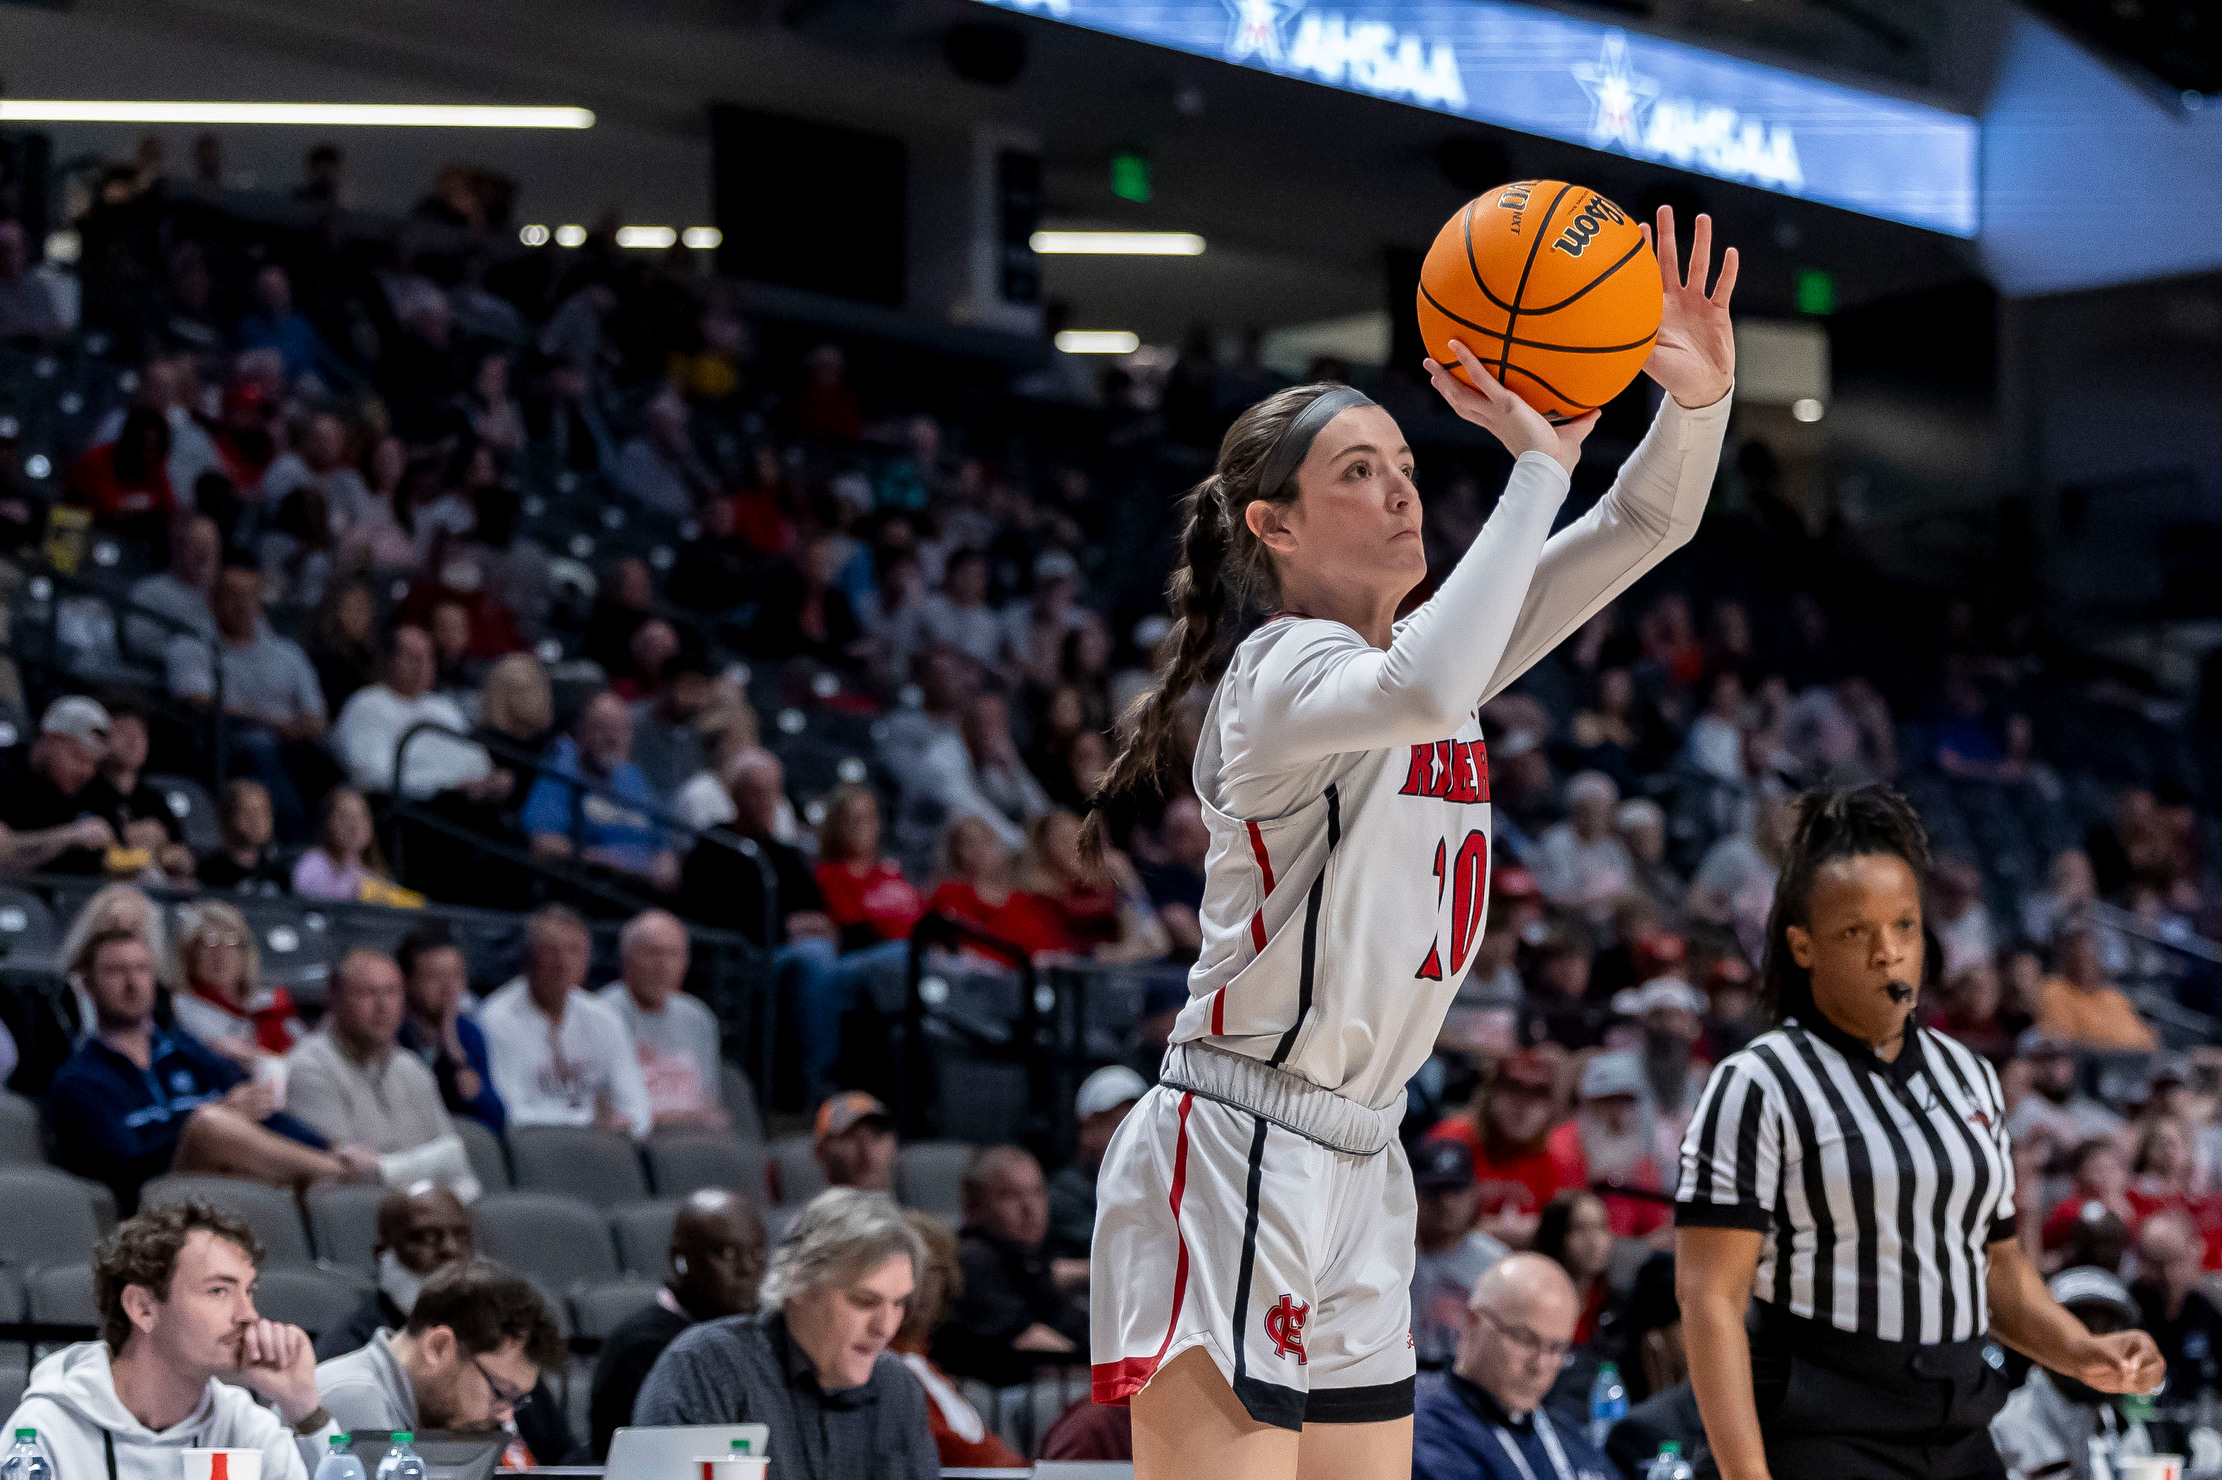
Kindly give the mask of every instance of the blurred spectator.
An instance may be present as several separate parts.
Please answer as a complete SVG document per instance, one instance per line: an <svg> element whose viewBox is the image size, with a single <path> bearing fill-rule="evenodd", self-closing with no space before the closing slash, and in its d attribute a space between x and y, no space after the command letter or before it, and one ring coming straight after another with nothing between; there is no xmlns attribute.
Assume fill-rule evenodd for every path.
<svg viewBox="0 0 2222 1480"><path fill-rule="evenodd" d="M2052 859L2047 889L2024 895L2022 907L2022 930L2027 939L2041 947L2054 947L2061 929L2087 915L2087 906L2097 898L2095 877L2089 855L2078 848L2061 849Z"/></svg>
<svg viewBox="0 0 2222 1480"><path fill-rule="evenodd" d="M829 1186L891 1193L897 1140L892 1114L882 1102L863 1090L850 1090L831 1096L819 1106L815 1119L814 1154Z"/></svg>
<svg viewBox="0 0 2222 1480"><path fill-rule="evenodd" d="M521 818L536 853L551 858L573 858L636 877L664 891L679 885L679 865L664 831L651 819L656 800L639 768L629 758L632 727L630 710L616 695L605 692L590 700L580 716L576 737L558 738L550 752L547 765L524 802Z"/></svg>
<svg viewBox="0 0 2222 1480"><path fill-rule="evenodd" d="M1471 1115L1446 1119L1428 1132L1428 1140L1449 1139L1465 1145L1472 1157L1477 1181L1480 1229L1510 1247L1523 1248L1529 1243L1543 1209L1561 1188L1576 1184L1575 1171L1550 1153L1548 1142L1556 1114L1556 1079L1550 1060L1534 1049L1522 1049L1507 1056L1498 1066Z"/></svg>
<svg viewBox="0 0 2222 1480"><path fill-rule="evenodd" d="M91 447L69 468L64 481L68 501L90 508L97 524L120 531L127 538L151 547L160 540L163 526L179 504L168 477L169 427L159 411L137 406L126 417L115 441Z"/></svg>
<svg viewBox="0 0 2222 1480"><path fill-rule="evenodd" d="M2017 1145L2040 1133L2063 1151L2089 1138L2114 1138L2126 1128L2122 1116L2079 1090L2076 1052L2068 1041L2040 1027L2026 1030L2019 1043L2019 1054L2029 1067L2029 1093L2012 1106L2007 1130Z"/></svg>
<svg viewBox="0 0 2222 1480"><path fill-rule="evenodd" d="M435 665L430 635L419 626L400 623L388 635L384 681L358 690L346 702L333 729L332 743L356 788L379 795L396 789L398 759L407 762L398 778L402 795L421 800L452 789L473 802L498 802L506 797L513 782L507 771L496 771L483 747L436 733L418 734L409 742L405 757L400 754L401 740L419 725L429 724L467 735L469 724L453 699L432 691Z"/></svg>
<svg viewBox="0 0 2222 1480"><path fill-rule="evenodd" d="M1061 1285L1047 1251L1048 1199L1039 1164L1030 1153L1013 1146L990 1146L974 1152L964 1177L964 1223L960 1236L962 1291L935 1339L936 1357L954 1373L1004 1387L1024 1382L1041 1355L1075 1353L1086 1338L1085 1299L1075 1300L1068 1291L1085 1277Z"/></svg>
<svg viewBox="0 0 2222 1480"><path fill-rule="evenodd" d="M369 1169L366 1160L333 1152L321 1136L274 1109L275 1092L269 1081L252 1078L187 1033L164 1033L154 1024L155 960L138 934L112 927L95 933L68 964L90 992L95 1018L89 1037L53 1077L47 1105L59 1166L110 1187L121 1210L134 1210L144 1182L168 1171L208 1171L290 1186L352 1178Z"/></svg>
<svg viewBox="0 0 2222 1480"><path fill-rule="evenodd" d="M1106 848L1099 863L1090 863L1080 852L1081 819L1069 811L1051 810L1030 824L1028 844L1013 873L1021 889L1047 903L1061 923L1066 937L1063 947L1109 964L1148 960L1165 955L1170 942L1125 854Z"/></svg>
<svg viewBox="0 0 2222 1480"><path fill-rule="evenodd" d="M657 1426L727 1423L741 1417L769 1425L769 1445L785 1456L782 1480L841 1480L866 1473L896 1480L938 1480L939 1464L920 1385L888 1347L900 1326L926 1254L891 1198L836 1187L807 1203L772 1255L760 1298L765 1314L702 1323L680 1334L650 1370L635 1405L634 1423Z"/></svg>
<svg viewBox="0 0 2222 1480"><path fill-rule="evenodd" d="M20 221L0 219L0 340L54 343L64 338L69 330L47 285L30 270L32 264L26 233Z"/></svg>
<svg viewBox="0 0 2222 1480"><path fill-rule="evenodd" d="M493 1082L485 1037L475 1020L462 1011L468 990L467 961L444 922L421 925L401 941L395 958L403 974L406 1012L396 1040L430 1067L450 1114L471 1117L499 1136L506 1127L506 1110Z"/></svg>
<svg viewBox="0 0 2222 1480"><path fill-rule="evenodd" d="M805 379L790 403L794 434L804 441L854 442L862 435L862 412L854 392L845 384L846 360L841 348L831 344L821 344L807 355L804 362Z"/></svg>
<svg viewBox="0 0 2222 1480"><path fill-rule="evenodd" d="M510 392L510 359L505 353L489 352L479 357L463 404L475 437L506 458L524 451L527 435L521 404Z"/></svg>
<svg viewBox="0 0 2222 1480"><path fill-rule="evenodd" d="M767 1239L762 1220L748 1199L732 1191L713 1188L695 1192L681 1201L673 1222L668 1259L670 1272L652 1302L618 1324L605 1339L596 1362L589 1405L590 1451L593 1463L604 1463L614 1431L632 1423L635 1401L646 1376L666 1348L689 1326L755 1312L765 1264Z"/></svg>
<svg viewBox="0 0 2222 1480"><path fill-rule="evenodd" d="M614 474L618 486L640 507L673 520L688 519L717 492L717 481L696 454L689 434L687 404L675 393L667 390L651 399L644 412L642 434L623 445Z"/></svg>
<svg viewBox="0 0 2222 1480"><path fill-rule="evenodd" d="M1946 855L1936 860L1931 879L1931 899L1926 922L1934 931L1943 949L1942 971L1947 978L1978 963L1989 963L1995 954L1990 914L1982 898L1983 882L1981 871L1968 859Z"/></svg>
<svg viewBox="0 0 2222 1480"><path fill-rule="evenodd" d="M1581 1068L1577 1114L1551 1132L1552 1156L1569 1169L1571 1187L1594 1187L1599 1184L1655 1195L1649 1198L1605 1192L1603 1204L1614 1236L1645 1237L1668 1227L1673 1220L1664 1194L1669 1191L1657 1159L1656 1137L1651 1134L1643 1109L1644 1084L1642 1059L1634 1051L1622 1050L1594 1055Z"/></svg>
<svg viewBox="0 0 2222 1480"><path fill-rule="evenodd" d="M1602 1355L1619 1355L1612 1327L1618 1324L1618 1312L1611 1309L1608 1273L1614 1247L1614 1232L1603 1199L1588 1190L1570 1187L1556 1194L1541 1216L1532 1249L1560 1265L1574 1286L1580 1312L1574 1332L1575 1345L1586 1348L1603 1347Z"/></svg>
<svg viewBox="0 0 2222 1480"><path fill-rule="evenodd" d="M1751 968L1739 957L1732 954L1720 956L1706 972L1706 995L1709 1007L1704 1027L1704 1039L1710 1060L1717 1062L1747 1045L1763 1028L1758 1018L1758 992Z"/></svg>
<svg viewBox="0 0 2222 1480"><path fill-rule="evenodd" d="M1096 1215L1098 1174L1113 1134L1149 1087L1135 1071L1122 1065L1110 1065L1093 1071L1077 1090L1074 1104L1076 1147L1073 1160L1049 1178L1047 1249L1054 1262L1079 1261L1078 1278L1085 1279Z"/></svg>
<svg viewBox="0 0 2222 1480"><path fill-rule="evenodd" d="M813 874L828 918L838 931L843 949L854 949L882 941L906 940L924 909L923 897L903 874L900 864L881 852L881 821L878 794L864 783L844 783L825 799L826 811L819 830L818 862Z"/></svg>
<svg viewBox="0 0 2222 1480"><path fill-rule="evenodd" d="M996 750L997 738L987 724L990 718L1004 721L1000 740L1010 753L999 761L1024 772L1010 740L1005 710L977 719L967 712L974 686L959 657L947 648L929 649L915 670L921 693L920 708L902 710L889 718L879 754L899 783L901 798L895 832L896 851L910 861L926 855L952 819L977 817L989 826L1006 849L1015 850L1024 843L1023 821L1002 811L976 766L970 738L976 734ZM1037 783L1006 774L1005 779L1029 797L1041 797Z"/></svg>
<svg viewBox="0 0 2222 1480"><path fill-rule="evenodd" d="M1013 604L1004 614L1006 652L1036 686L1048 690L1066 677L1064 660L1069 640L1076 631L1099 626L1101 619L1077 603L1079 565L1067 551L1049 548L1035 558L1032 568L1032 591L1024 601Z"/></svg>
<svg viewBox="0 0 2222 1480"><path fill-rule="evenodd" d="M1199 802L1193 795L1183 795L1168 801L1154 839L1153 858L1138 863L1137 872L1169 940L1174 961L1193 961L1202 947L1200 914L1205 884L1204 868L1212 839Z"/></svg>
<svg viewBox="0 0 2222 1480"><path fill-rule="evenodd" d="M1689 911L1697 919L1732 927L1748 961L1759 959L1776 881L1793 820L1786 795L1770 786L1761 788L1749 805L1748 821L1743 830L1722 836L1706 851L1690 886Z"/></svg>
<svg viewBox="0 0 2222 1480"><path fill-rule="evenodd" d="M2201 1284L2204 1268L2202 1241L2197 1231L2179 1213L2161 1212L2150 1218L2136 1236L2137 1276L2130 1287L2141 1313L2137 1326L2152 1335L2167 1363L2168 1379L2160 1400L2171 1407L2196 1403L2203 1395L2222 1389L2222 1312Z"/></svg>
<svg viewBox="0 0 2222 1480"><path fill-rule="evenodd" d="M1711 1067L1694 1055L1707 1005L1704 997L1677 976L1657 976L1639 987L1616 994L1612 1002L1614 1012L1642 1022L1642 1082L1644 1118L1654 1133L1658 1166L1679 1166L1679 1147Z"/></svg>
<svg viewBox="0 0 2222 1480"><path fill-rule="evenodd" d="M964 717L962 731L971 766L972 780L979 794L1005 823L1021 832L1048 811L1050 805L1041 788L1023 762L1013 737L1008 702L1000 693L982 692L974 697Z"/></svg>
<svg viewBox="0 0 2222 1480"><path fill-rule="evenodd" d="M100 761L97 774L84 793L90 810L108 820L123 848L143 854L172 881L192 882L194 861L182 842L182 828L166 794L146 782L144 771L151 746L146 717L140 710L127 704L109 706L110 725L108 743Z"/></svg>
<svg viewBox="0 0 2222 1480"><path fill-rule="evenodd" d="M269 794L261 783L247 778L234 778L224 784L218 803L219 848L198 860L197 875L202 888L246 895L282 895L290 888L290 871L283 866L274 838L274 817Z"/></svg>
<svg viewBox="0 0 2222 1480"><path fill-rule="evenodd" d="M1992 1439L2009 1474L2022 1477L2055 1476L2063 1480L2110 1480L2120 1458L2154 1453L2144 1424L2124 1413L2117 1397L2037 1366L1991 1421ZM2092 1268L2070 1268L2053 1277L2049 1287L2054 1299L2096 1336L2136 1328L2141 1317L2135 1302L2112 1273Z"/></svg>
<svg viewBox="0 0 2222 1480"><path fill-rule="evenodd" d="M2124 1198L2130 1210L2124 1221L2133 1229L2163 1210L2183 1216L2202 1238L2207 1268L2222 1268L2222 1199L2211 1191L2197 1163L2192 1129L2183 1119L2167 1114L2154 1114L2143 1122L2129 1169L2130 1179Z"/></svg>
<svg viewBox="0 0 2222 1480"><path fill-rule="evenodd" d="M1687 893L1687 884L1665 858L1666 826L1664 810L1650 798L1638 797L1621 802L1614 814L1614 827L1631 861L1631 891L1647 900L1670 929L1680 926Z"/></svg>
<svg viewBox="0 0 2222 1480"><path fill-rule="evenodd" d="M1473 1289L1483 1273L1509 1252L1504 1244L1475 1228L1478 1200L1471 1152L1460 1142L1445 1139L1424 1141L1414 1150L1412 1162L1416 1201L1417 1248L1411 1287L1412 1335L1417 1362L1426 1369L1448 1366L1455 1356Z"/></svg>
<svg viewBox="0 0 2222 1480"><path fill-rule="evenodd" d="M329 714L341 711L352 696L377 680L383 657L376 635L376 607L370 587L363 580L348 580L329 586L310 623L307 653L316 671Z"/></svg>
<svg viewBox="0 0 2222 1480"><path fill-rule="evenodd" d="M626 1024L657 1128L688 1126L717 1131L726 1130L729 1118L722 1104L719 1024L706 1005L683 990L689 964L689 938L685 925L665 910L649 910L631 918L619 932L621 978L595 995Z"/></svg>
<svg viewBox="0 0 2222 1480"><path fill-rule="evenodd" d="M328 772L329 761L312 767L306 752L324 733L326 712L318 678L300 647L271 631L262 619L261 576L252 568L226 567L218 577L214 602L226 724L234 763L262 783L272 800L279 836L288 840L304 840L308 830L306 806L292 766ZM182 636L171 641L166 658L169 691L191 706L207 710L216 703L217 677L207 645Z"/></svg>
<svg viewBox="0 0 2222 1480"><path fill-rule="evenodd" d="M937 647L950 647L990 672L1000 668L1005 652L1006 632L1004 620L988 603L990 572L986 552L969 547L953 552L947 559L940 589L925 599L913 629L906 629L898 640L906 655Z"/></svg>
<svg viewBox="0 0 2222 1480"><path fill-rule="evenodd" d="M477 1015L488 1046L493 1080L511 1126L571 1125L623 1130L644 1139L654 1127L654 1115L623 1018L582 990L591 957L591 933L583 920L563 906L545 906L527 919L526 972L488 997Z"/></svg>
<svg viewBox="0 0 2222 1480"><path fill-rule="evenodd" d="M1591 956L1588 941L1573 922L1561 920L1534 954L1536 989L1524 998L1526 1042L1551 1042L1573 1051L1600 1046L1612 1015L1606 1007L1589 999Z"/></svg>
<svg viewBox="0 0 2222 1480"><path fill-rule="evenodd" d="M287 1105L293 1114L331 1141L364 1146L379 1153L408 1152L455 1133L431 1070L412 1054L401 1049L398 1036L407 1008L400 967L382 952L360 947L349 951L332 970L328 1010L318 1030L287 1054Z"/></svg>
<svg viewBox="0 0 2222 1480"><path fill-rule="evenodd" d="M2159 1043L2151 1027L2142 1020L2127 995L2107 979L2100 961L2096 933L2090 925L2078 922L2067 926L2059 932L2056 949L2056 973L2043 981L2037 1024L2047 1035L2083 1048L2153 1051Z"/></svg>
<svg viewBox="0 0 2222 1480"><path fill-rule="evenodd" d="M1597 669L1591 704L1573 712L1568 732L1573 753L1582 767L1605 774L1624 789L1634 786L1654 756L1653 717L1640 708L1629 668L1618 664Z"/></svg>
<svg viewBox="0 0 2222 1480"><path fill-rule="evenodd" d="M508 1426L531 1404L546 1372L568 1368L569 1347L532 1283L486 1260L452 1261L427 1278L400 1329L380 1329L361 1349L323 1361L316 1369L316 1387L334 1421L351 1431L494 1431Z"/></svg>
<svg viewBox="0 0 2222 1480"><path fill-rule="evenodd" d="M2002 1064L2013 1057L2015 1037L2002 1018L2003 993L1997 972L1988 959L1968 964L1944 981L1942 1009L1933 1022L1937 1030L1959 1041L1995 1064Z"/></svg>
<svg viewBox="0 0 2222 1480"><path fill-rule="evenodd" d="M11 871L99 875L107 868L107 852L118 844L114 826L96 810L100 798L94 784L109 741L111 722L107 710L89 698L68 695L49 704L25 763L0 788L0 825L6 829L7 863Z"/></svg>
<svg viewBox="0 0 2222 1480"><path fill-rule="evenodd" d="M1690 722L1683 758L1695 769L1727 787L1741 788L1745 780L1744 739L1746 696L1742 675L1732 669L1715 672L1707 687L1707 707Z"/></svg>
<svg viewBox="0 0 2222 1480"><path fill-rule="evenodd" d="M1012 858L986 820L966 815L951 823L945 843L946 865L943 877L927 900L928 911L948 915L1031 954L1069 949L1072 942L1071 932L1053 902L1016 886Z"/></svg>
<svg viewBox="0 0 2222 1480"><path fill-rule="evenodd" d="M633 704L633 757L657 798L674 799L687 781L705 768L705 751L701 722L716 693L714 668L705 656L682 645L681 650L663 665L655 691Z"/></svg>
<svg viewBox="0 0 2222 1480"><path fill-rule="evenodd" d="M181 628L213 640L217 630L210 601L222 555L222 537L215 521L200 513L177 520L172 527L169 569L134 581L129 592L129 603L168 618L176 627L140 618L125 621L125 654L141 661L160 662L174 632Z"/></svg>
<svg viewBox="0 0 2222 1480"><path fill-rule="evenodd" d="M2115 1140L2094 1136L2077 1144L2066 1161L2073 1180L2070 1191L2047 1213L2042 1226L2042 1244L2048 1249L2061 1248L2075 1222L2097 1216L2097 1209L2112 1213L2133 1229L2140 1222L2127 1197L2130 1172L2128 1158Z"/></svg>
<svg viewBox="0 0 2222 1480"><path fill-rule="evenodd" d="M262 492L265 503L278 504L300 487L314 488L321 497L332 534L347 534L360 528L369 515L372 501L370 490L359 471L348 461L350 434L346 423L335 413L319 412L308 417L293 448L277 456L264 476Z"/></svg>
<svg viewBox="0 0 2222 1480"><path fill-rule="evenodd" d="M344 786L329 791L321 806L316 839L295 864L292 879L292 892L300 898L345 901L367 899L378 884L390 884L367 802L360 793Z"/></svg>
<svg viewBox="0 0 2222 1480"><path fill-rule="evenodd" d="M926 1249L917 1287L891 1346L918 1380L927 1397L926 1414L943 1467L1025 1468L1025 1460L989 1430L979 1412L928 1354L931 1342L964 1290L958 1241L938 1219L913 1210L903 1215Z"/></svg>
<svg viewBox="0 0 2222 1480"><path fill-rule="evenodd" d="M547 670L534 656L524 653L512 653L494 662L486 675L479 706L479 726L492 738L539 756L552 749L553 697ZM520 775L517 791L530 793L529 778Z"/></svg>
<svg viewBox="0 0 2222 1480"><path fill-rule="evenodd" d="M261 1072L264 1059L284 1056L305 1032L289 990L262 982L260 952L252 929L237 908L218 899L187 906L180 914L170 975L173 1011L179 1027L250 1074Z"/></svg>
<svg viewBox="0 0 2222 1480"><path fill-rule="evenodd" d="M613 562L602 574L588 618L583 645L584 655L612 674L624 671L630 664L629 650L636 631L652 618L656 600L653 577L645 561L631 556Z"/></svg>
<svg viewBox="0 0 2222 1480"><path fill-rule="evenodd" d="M255 308L239 320L236 337L237 347L243 351L275 349L283 359L285 380L289 387L306 376L316 376L327 388L342 389L356 382L356 376L337 359L313 325L294 309L291 277L284 267L273 263L261 267L254 278Z"/></svg>
<svg viewBox="0 0 2222 1480"><path fill-rule="evenodd" d="M199 1202L184 1202L127 1219L98 1247L91 1273L100 1337L65 1347L40 1363L8 1423L17 1432L35 1431L54 1472L87 1477L107 1472L137 1477L183 1473L183 1450L246 1451L270 1480L306 1480L300 1445L323 1451L339 1430L323 1412L315 1386L313 1352L303 1331L258 1317L253 1295L263 1251L244 1221Z"/></svg>
<svg viewBox="0 0 2222 1480"><path fill-rule="evenodd" d="M1575 1345L1574 1334L1581 1312L1580 1300L1560 1266L1540 1256L1515 1254L1490 1267L1473 1289L1453 1368L1442 1386L1426 1388L1416 1403L1412 1473L1416 1480L1523 1480L1546 1474L1601 1477L1613 1472L1582 1431L1554 1424L1541 1407Z"/></svg>

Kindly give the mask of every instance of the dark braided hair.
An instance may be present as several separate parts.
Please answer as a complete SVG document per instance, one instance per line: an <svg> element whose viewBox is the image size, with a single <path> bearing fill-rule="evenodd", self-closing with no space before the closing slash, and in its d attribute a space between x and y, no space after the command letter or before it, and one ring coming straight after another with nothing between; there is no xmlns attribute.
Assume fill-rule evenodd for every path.
<svg viewBox="0 0 2222 1480"><path fill-rule="evenodd" d="M1280 437L1311 402L1340 386L1325 382L1285 388L1252 406L1237 418L1224 436L1213 472L1182 498L1181 558L1167 589L1174 623L1165 640L1158 687L1136 700L1120 723L1125 740L1104 775L1084 825L1081 842L1084 857L1098 858L1103 844L1106 812L1134 793L1158 788L1178 760L1178 710L1185 695L1212 674L1246 610L1276 604L1279 593L1278 577L1267 551L1247 525L1246 509L1251 502L1292 503L1299 492L1293 475L1275 490L1260 487L1266 458Z"/></svg>
<svg viewBox="0 0 2222 1480"><path fill-rule="evenodd" d="M1810 927L1809 909L1814 879L1821 866L1839 858L1888 855L1902 859L1912 871L1918 888L1926 886L1932 864L1926 833L1912 805L1896 790L1879 783L1852 788L1835 788L1803 792L1793 803L1796 820L1778 881L1767 926L1760 978L1759 1016L1762 1022L1775 1027L1792 1016L1810 1022L1815 1012L1809 970L1797 964L1788 944L1787 927ZM1924 992L1933 986L1941 971L1941 952L1924 921Z"/></svg>

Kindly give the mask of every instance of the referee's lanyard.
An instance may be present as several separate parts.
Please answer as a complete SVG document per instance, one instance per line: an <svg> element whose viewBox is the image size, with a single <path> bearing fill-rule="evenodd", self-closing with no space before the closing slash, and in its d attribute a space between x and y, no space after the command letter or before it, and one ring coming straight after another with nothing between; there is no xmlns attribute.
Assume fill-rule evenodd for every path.
<svg viewBox="0 0 2222 1480"><path fill-rule="evenodd" d="M1551 1423L1539 1407L1533 1414L1533 1424L1556 1473L1557 1480L1576 1480ZM1520 1473L1521 1480L1537 1480L1532 1468L1505 1426L1493 1425L1492 1429L1499 1443Z"/></svg>

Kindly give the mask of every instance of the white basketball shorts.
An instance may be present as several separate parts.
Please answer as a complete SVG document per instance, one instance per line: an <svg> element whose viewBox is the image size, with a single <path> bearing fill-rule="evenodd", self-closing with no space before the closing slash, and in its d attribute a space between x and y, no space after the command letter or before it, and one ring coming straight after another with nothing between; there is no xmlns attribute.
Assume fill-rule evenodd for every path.
<svg viewBox="0 0 2222 1480"><path fill-rule="evenodd" d="M1415 1256L1415 1201L1408 1161L1396 1140L1370 1156L1325 1148L1248 1110L1161 1084L1136 1104L1115 1135L1099 1175L1091 1280L1093 1395L1097 1403L1126 1403L1167 1362L1192 1346L1206 1349L1253 1419L1283 1428L1396 1419L1413 1413L1415 1360L1410 1330L1409 1292Z"/></svg>

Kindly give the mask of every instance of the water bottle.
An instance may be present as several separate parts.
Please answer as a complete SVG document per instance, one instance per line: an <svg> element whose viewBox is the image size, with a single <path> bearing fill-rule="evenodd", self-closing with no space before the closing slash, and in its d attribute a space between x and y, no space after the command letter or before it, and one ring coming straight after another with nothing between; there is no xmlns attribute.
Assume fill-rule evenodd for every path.
<svg viewBox="0 0 2222 1480"><path fill-rule="evenodd" d="M4 1457L0 1457L0 1480L53 1480L54 1470L51 1461L39 1443L35 1429L19 1428L14 1430L13 1441Z"/></svg>
<svg viewBox="0 0 2222 1480"><path fill-rule="evenodd" d="M1646 1472L1646 1480L1693 1480L1693 1467L1681 1456L1679 1441L1662 1441L1657 1455Z"/></svg>
<svg viewBox="0 0 2222 1480"><path fill-rule="evenodd" d="M425 1463L412 1448L413 1432L398 1431L392 1434L390 1447L380 1461L376 1473L376 1480L427 1480L427 1469Z"/></svg>
<svg viewBox="0 0 2222 1480"><path fill-rule="evenodd" d="M343 1433L331 1436L328 1451L317 1467L313 1480L367 1480L367 1472L361 1460L352 1452L348 1436Z"/></svg>
<svg viewBox="0 0 2222 1480"><path fill-rule="evenodd" d="M1615 1363L1602 1363L1589 1393L1589 1436L1593 1446L1602 1451L1608 1432L1628 1411L1627 1395Z"/></svg>

